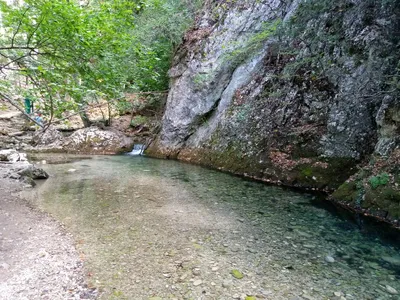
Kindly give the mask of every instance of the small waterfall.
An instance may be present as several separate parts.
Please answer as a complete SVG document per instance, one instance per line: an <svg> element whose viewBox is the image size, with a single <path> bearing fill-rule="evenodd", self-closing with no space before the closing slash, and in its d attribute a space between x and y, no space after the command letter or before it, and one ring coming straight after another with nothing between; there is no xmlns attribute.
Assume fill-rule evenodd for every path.
<svg viewBox="0 0 400 300"><path fill-rule="evenodd" d="M133 150L130 152L126 154L134 156L140 155L143 155L143 153L145 149L145 145L143 144L135 144Z"/></svg>

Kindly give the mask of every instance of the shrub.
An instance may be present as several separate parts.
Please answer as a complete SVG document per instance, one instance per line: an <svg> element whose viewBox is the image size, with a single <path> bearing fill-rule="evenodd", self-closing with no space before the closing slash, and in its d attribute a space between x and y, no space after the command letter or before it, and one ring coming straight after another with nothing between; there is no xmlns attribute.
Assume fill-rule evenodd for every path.
<svg viewBox="0 0 400 300"><path fill-rule="evenodd" d="M389 175L386 173L381 173L376 176L372 176L369 180L369 183L372 189L375 189L379 187L380 186L386 185L389 181Z"/></svg>

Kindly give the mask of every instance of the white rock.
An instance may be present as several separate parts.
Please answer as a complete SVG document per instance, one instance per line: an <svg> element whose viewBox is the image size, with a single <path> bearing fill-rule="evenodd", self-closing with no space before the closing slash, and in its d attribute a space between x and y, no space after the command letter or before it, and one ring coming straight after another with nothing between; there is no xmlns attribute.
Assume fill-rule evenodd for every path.
<svg viewBox="0 0 400 300"><path fill-rule="evenodd" d="M202 280L197 280L193 282L193 284L194 286L198 286L202 284Z"/></svg>
<svg viewBox="0 0 400 300"><path fill-rule="evenodd" d="M393 295L397 295L398 293L398 291L392 287L388 285L385 286L387 292Z"/></svg>
<svg viewBox="0 0 400 300"><path fill-rule="evenodd" d="M334 263L335 261L335 259L334 258L330 256L326 256L325 259L326 262L330 263Z"/></svg>

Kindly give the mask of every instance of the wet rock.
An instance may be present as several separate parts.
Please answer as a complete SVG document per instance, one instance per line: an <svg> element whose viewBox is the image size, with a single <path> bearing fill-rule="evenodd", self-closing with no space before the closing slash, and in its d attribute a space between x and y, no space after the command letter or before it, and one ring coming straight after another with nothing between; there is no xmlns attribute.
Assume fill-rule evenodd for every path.
<svg viewBox="0 0 400 300"><path fill-rule="evenodd" d="M39 168L32 164L28 162L27 158L25 153L19 153L18 151L11 149L6 150L0 150L0 178L7 178L19 180L23 181L27 185L31 186L35 186L33 179L47 179L49 176L43 169Z"/></svg>
<svg viewBox="0 0 400 300"><path fill-rule="evenodd" d="M398 291L392 287L388 285L386 285L385 288L387 292L393 295L397 295L398 293Z"/></svg>
<svg viewBox="0 0 400 300"><path fill-rule="evenodd" d="M400 256L391 256L393 257L387 256L381 256L382 260L394 266L400 267Z"/></svg>
<svg viewBox="0 0 400 300"><path fill-rule="evenodd" d="M332 294L336 297L339 297L343 296L343 293L341 292L335 292Z"/></svg>
<svg viewBox="0 0 400 300"><path fill-rule="evenodd" d="M245 6L239 1L234 1L214 19L208 13L198 20L193 35L202 34L202 38L186 40L177 51L169 74L172 78L161 131L159 137L149 148L149 153L159 156L172 157L255 177L263 176L264 179L296 186L322 188L336 188L355 172L354 165L359 159L372 154L374 147L379 154L388 154L399 145L398 96L385 96L386 79L396 72L398 52L392 38L395 34L398 15L395 1L385 1L385 5L376 5L372 13L367 1L354 1L339 12L340 17L335 16L334 1L327 2L328 9L318 12L301 33L309 37L298 45L297 54L290 58L290 64L302 64L317 53L323 56L317 69L310 67L308 74L324 69L324 76L316 80L311 76L303 76L295 85L289 78L298 76L275 63L281 46L272 36L255 52L234 62L225 58L239 52L250 36L256 35L264 24L273 22L271 15L280 14L283 22L296 19L291 16L303 13L302 1L285 1L286 5L278 1L253 1ZM332 28L334 22L335 34L342 37L329 47L320 45L315 36L319 36L325 41L329 40L326 28ZM298 44L297 40L285 37L288 44ZM283 78L288 80L272 80L270 74ZM320 161L321 157L329 158L330 162ZM380 98L365 96L380 94ZM302 18L297 18L295 22L301 23ZM387 24L379 29L378 24Z"/></svg>
<svg viewBox="0 0 400 300"><path fill-rule="evenodd" d="M18 174L22 176L27 177L34 179L45 179L49 178L49 176L46 171L33 165L27 165L27 166L22 169L23 170L18 171Z"/></svg>
<svg viewBox="0 0 400 300"><path fill-rule="evenodd" d="M334 263L335 261L335 259L331 256L326 256L325 259L326 262L329 263Z"/></svg>
<svg viewBox="0 0 400 300"><path fill-rule="evenodd" d="M310 300L314 300L315 298L306 293L303 293L302 296L303 299Z"/></svg>

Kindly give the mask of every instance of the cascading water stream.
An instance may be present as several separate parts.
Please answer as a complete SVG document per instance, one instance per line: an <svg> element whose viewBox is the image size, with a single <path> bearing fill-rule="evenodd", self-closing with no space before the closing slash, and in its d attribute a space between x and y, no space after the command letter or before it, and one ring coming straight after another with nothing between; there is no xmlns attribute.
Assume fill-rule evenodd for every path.
<svg viewBox="0 0 400 300"><path fill-rule="evenodd" d="M142 155L144 154L145 146L144 144L135 144L133 150L131 152L127 153L128 155L137 156Z"/></svg>

